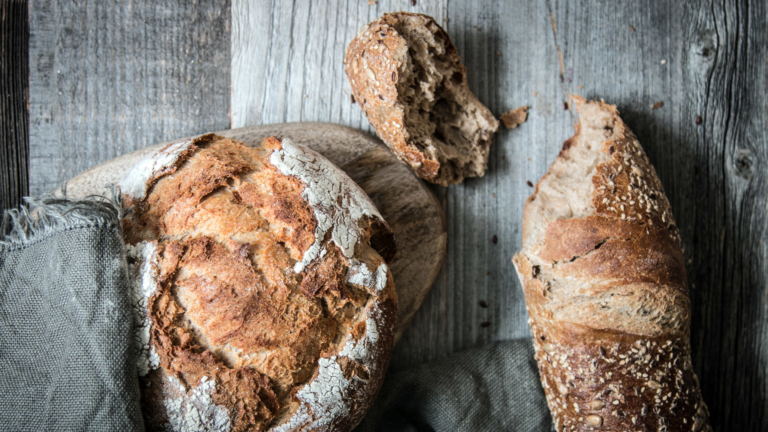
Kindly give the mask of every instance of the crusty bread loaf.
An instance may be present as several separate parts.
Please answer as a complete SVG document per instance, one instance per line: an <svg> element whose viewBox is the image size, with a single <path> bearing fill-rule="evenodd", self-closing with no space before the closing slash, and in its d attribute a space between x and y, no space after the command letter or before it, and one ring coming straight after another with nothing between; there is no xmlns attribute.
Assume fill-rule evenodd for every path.
<svg viewBox="0 0 768 432"><path fill-rule="evenodd" d="M345 59L345 68L355 98L377 133L401 161L412 167L417 175L431 182L443 185L460 183L464 178L484 176L492 135L498 128L498 122L487 108L481 104L468 88L466 71L447 33L430 16L400 12L385 15L364 27L348 46Z"/></svg>
<svg viewBox="0 0 768 432"><path fill-rule="evenodd" d="M655 172L638 141L620 118L614 106L573 97L579 117L575 135L565 142L561 152L526 203L523 218L523 248L513 259L524 290L537 362L550 410L557 430L666 431L709 431L708 416L691 363L689 341L690 307L685 269L679 235L665 193Z"/></svg>
<svg viewBox="0 0 768 432"><path fill-rule="evenodd" d="M276 431L313 430L331 431L350 430L360 421L381 385L391 349L396 308L394 284L386 263L395 253L391 231L365 193L340 170L318 154L284 139L268 138L256 149L210 134L170 144L141 161L118 185L126 207L123 226L132 277L143 413L149 430Z"/></svg>

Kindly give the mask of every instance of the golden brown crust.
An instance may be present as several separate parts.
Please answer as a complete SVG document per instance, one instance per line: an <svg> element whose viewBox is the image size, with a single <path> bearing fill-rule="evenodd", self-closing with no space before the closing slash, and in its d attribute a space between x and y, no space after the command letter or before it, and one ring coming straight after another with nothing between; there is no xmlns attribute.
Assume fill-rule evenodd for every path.
<svg viewBox="0 0 768 432"><path fill-rule="evenodd" d="M489 110L480 103L469 90L466 78L466 70L448 34L433 18L426 15L403 12L398 12L384 15L365 26L349 44L345 57L345 70L350 82L354 98L379 136L400 160L411 167L419 177L431 182L443 185L460 183L465 177L482 176L486 166L491 137L498 127L498 123ZM485 127L479 125L477 129L487 129L487 139L481 139L478 156L465 149L466 154L457 159L427 151L414 141L414 131L409 123L406 104L413 104L413 110L424 108L415 102L404 102L398 87L402 87L404 80L416 79L409 70L415 62L410 56L408 42L397 29L407 20L417 22L419 27L431 33L433 38L444 46L444 52L440 54L441 59L453 69L451 76L443 78L461 88L462 101L469 109L479 111L478 116L489 124ZM459 159L479 159L471 162L464 161L470 168L456 166ZM412 82L405 86L418 86L422 83Z"/></svg>
<svg viewBox="0 0 768 432"><path fill-rule="evenodd" d="M332 190L347 194L323 205L335 211L335 224L353 220L360 232L349 257L329 230L321 239L314 238L320 228L316 209L310 197L317 187L275 165L274 154L287 152L288 142L269 137L259 148L249 148L237 142L210 135L177 152L182 160L165 161L175 168L161 167L163 175L140 174L153 182L143 199L126 198L132 205L123 221L126 240L131 246L150 241L156 248L156 290L146 301L151 324L150 343L158 364L146 377L142 398L147 426L151 431L169 423L182 429L201 422L215 430L294 430L327 417L328 424L355 426L380 386L391 348L395 313L377 313L374 321L368 320L373 312L396 308L394 286L384 260L370 246L371 235L383 239L385 251L391 252L391 232L362 191L320 155L289 145L321 168L315 172L353 184ZM318 364L335 356L349 344L368 342L367 358L358 355L362 348L339 359L345 378L353 382L337 404L355 403L343 413L334 404L317 404L298 427L281 427L293 418L302 405L297 395L318 380ZM299 273L294 268L316 244L321 250ZM368 275L378 271L379 280L349 278L352 270ZM379 338L372 341L365 327L375 321ZM366 203L371 208L344 208L350 206Z"/></svg>
<svg viewBox="0 0 768 432"><path fill-rule="evenodd" d="M537 360L544 389L557 431L586 430L709 431L708 416L691 363L689 340L690 306L682 250L670 207L657 176L636 138L621 120L615 107L599 102L587 103L577 95L574 99L580 116L575 135L565 142L559 156L526 203L523 250L513 259L524 290ZM557 194L571 187L571 194L584 192L566 172L592 167L590 196L577 199Z"/></svg>
<svg viewBox="0 0 768 432"><path fill-rule="evenodd" d="M707 430L705 426L709 414L699 392L697 379L691 365L690 350L687 338L646 338L629 335L601 334L597 340L587 343L578 330L559 335L563 339L549 340L550 335L557 334L561 329L545 330L533 322L531 326L537 362L550 409L558 431L583 430L629 430L646 431Z"/></svg>
<svg viewBox="0 0 768 432"><path fill-rule="evenodd" d="M671 287L687 294L687 285L682 249L670 239L667 231L662 229L648 229L644 226L603 216L589 216L581 219L558 219L549 224L546 228L543 247L536 252L544 260L551 261L556 268L556 275L561 278L601 278L625 284L641 282L647 282Z"/></svg>

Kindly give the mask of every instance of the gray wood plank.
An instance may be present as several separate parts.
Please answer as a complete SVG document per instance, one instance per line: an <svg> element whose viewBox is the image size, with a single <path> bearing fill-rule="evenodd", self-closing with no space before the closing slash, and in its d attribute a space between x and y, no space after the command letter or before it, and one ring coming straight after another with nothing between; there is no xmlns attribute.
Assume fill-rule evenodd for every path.
<svg viewBox="0 0 768 432"><path fill-rule="evenodd" d="M28 41L29 37L28 16L28 5L26 0L0 1L0 214L6 209L17 207L22 201L22 197L28 195L28 106L28 80L29 72Z"/></svg>
<svg viewBox="0 0 768 432"><path fill-rule="evenodd" d="M448 255L443 271L409 330L396 348L392 362L393 368L402 368L495 340L530 337L523 295L510 261L521 242L521 220L524 201L532 190L525 182L537 180L557 153L560 143L570 134L571 118L561 108L567 94L558 79L559 63L546 4L542 2L489 3L449 2L445 19L439 20L449 33L467 68L470 88L497 116L510 109L525 105L530 107L530 115L526 123L513 130L499 130L492 145L488 170L485 177L466 181L443 191L448 223ZM479 306L481 301L489 307Z"/></svg>
<svg viewBox="0 0 768 432"><path fill-rule="evenodd" d="M666 166L663 173L675 189L675 205L681 207L679 224L687 229L684 235L693 307L692 339L694 364L700 374L705 399L713 411L713 426L718 430L768 430L768 250L767 239L768 179L768 107L766 103L768 50L766 46L768 9L765 2L741 1L706 4L689 2L683 28L685 44L682 53L680 113L671 129L673 139L682 145L674 146L675 164ZM697 115L704 119L700 127L690 120Z"/></svg>
<svg viewBox="0 0 768 432"><path fill-rule="evenodd" d="M173 138L229 127L230 8L228 2L205 0L193 3L181 1L161 2L80 2L31 0L30 9L30 192L37 195L93 165L130 151Z"/></svg>

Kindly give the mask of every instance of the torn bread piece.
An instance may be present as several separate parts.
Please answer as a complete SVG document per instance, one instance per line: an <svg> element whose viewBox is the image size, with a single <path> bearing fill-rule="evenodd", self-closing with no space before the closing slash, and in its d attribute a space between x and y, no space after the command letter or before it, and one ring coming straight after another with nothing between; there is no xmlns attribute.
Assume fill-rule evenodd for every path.
<svg viewBox="0 0 768 432"><path fill-rule="evenodd" d="M266 138L260 146L248 147L236 141L209 134L169 144L141 161L118 185L124 204L123 229L136 325L135 340L142 394L142 410L147 430L202 431L348 431L355 427L375 398L384 376L392 346L397 301L389 264L395 253L393 234L368 196L347 175L322 156L287 139Z"/></svg>
<svg viewBox="0 0 768 432"><path fill-rule="evenodd" d="M573 101L579 117L575 135L565 142L559 154L528 199L523 212L523 246L513 260L524 291L540 377L557 432L578 430L645 431L710 431L707 412L692 365L689 340L690 302L679 232L659 178L636 137L622 121L615 106L574 96Z"/></svg>
<svg viewBox="0 0 768 432"><path fill-rule="evenodd" d="M492 114L468 89L466 69L448 35L430 16L400 12L385 15L364 27L349 45L345 59L345 68L355 99L378 134L400 160L410 166L423 179L441 185L458 184L468 177L481 177L485 173L492 136L499 124Z"/></svg>

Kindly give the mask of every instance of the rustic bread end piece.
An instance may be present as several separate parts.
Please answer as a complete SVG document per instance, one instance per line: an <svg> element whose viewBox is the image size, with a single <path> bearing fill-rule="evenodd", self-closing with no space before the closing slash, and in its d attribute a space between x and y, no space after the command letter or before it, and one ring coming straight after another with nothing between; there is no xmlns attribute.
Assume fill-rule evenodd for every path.
<svg viewBox="0 0 768 432"><path fill-rule="evenodd" d="M339 169L315 152L284 139L266 138L260 146L248 147L236 141L209 134L167 145L137 164L118 186L126 206L122 221L132 285L138 369L142 386L142 409L147 430L208 431L349 431L362 419L382 383L393 342L396 307L394 284L387 263L395 253L392 232L366 194Z"/></svg>
<svg viewBox="0 0 768 432"><path fill-rule="evenodd" d="M489 110L479 102L468 88L466 71L447 33L430 16L401 12L385 15L364 27L349 45L345 59L345 68L355 98L378 134L399 158L424 179L440 185L457 184L467 177L480 177L485 173L492 136L498 128L498 122Z"/></svg>
<svg viewBox="0 0 768 432"><path fill-rule="evenodd" d="M523 217L523 247L513 260L524 290L535 351L544 390L557 430L709 431L708 412L692 367L689 342L690 304L680 238L663 187L637 139L620 118L614 106L573 97L579 117L575 135L564 143L561 152L537 185L534 193L527 200Z"/></svg>

